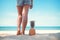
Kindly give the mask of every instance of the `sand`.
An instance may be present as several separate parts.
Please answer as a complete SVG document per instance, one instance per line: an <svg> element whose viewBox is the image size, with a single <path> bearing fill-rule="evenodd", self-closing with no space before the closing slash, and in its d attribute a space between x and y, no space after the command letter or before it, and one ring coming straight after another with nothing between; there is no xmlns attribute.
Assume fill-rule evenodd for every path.
<svg viewBox="0 0 60 40"><path fill-rule="evenodd" d="M14 34L14 35L13 34L7 34L7 33L4 34L4 33L0 34L0 40L60 40L60 32L57 33L43 33L43 34L41 32L36 34L36 35L30 36L28 34L25 34L25 35L19 35L18 36ZM6 31L5 31L6 32ZM41 34L40 33L41 33Z"/></svg>

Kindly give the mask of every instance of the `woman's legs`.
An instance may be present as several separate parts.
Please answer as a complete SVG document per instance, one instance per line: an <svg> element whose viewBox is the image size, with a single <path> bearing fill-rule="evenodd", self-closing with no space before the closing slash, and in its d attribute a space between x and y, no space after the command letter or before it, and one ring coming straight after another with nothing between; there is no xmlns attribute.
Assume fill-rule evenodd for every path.
<svg viewBox="0 0 60 40"><path fill-rule="evenodd" d="M29 6L30 5L24 5L23 7L22 18L22 34L24 34L27 23L28 14Z"/></svg>
<svg viewBox="0 0 60 40"><path fill-rule="evenodd" d="M18 11L18 15L17 24L18 28L17 33L18 36L20 33L20 28L22 20L22 13L23 7L21 6L17 6Z"/></svg>

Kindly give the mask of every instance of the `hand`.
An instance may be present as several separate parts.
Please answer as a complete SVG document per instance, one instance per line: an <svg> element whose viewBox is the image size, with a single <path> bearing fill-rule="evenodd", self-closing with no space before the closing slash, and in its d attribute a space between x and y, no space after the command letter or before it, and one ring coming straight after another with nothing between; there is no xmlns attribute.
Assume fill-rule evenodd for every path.
<svg viewBox="0 0 60 40"><path fill-rule="evenodd" d="M33 0L31 0L30 10L31 8L32 10L33 4Z"/></svg>
<svg viewBox="0 0 60 40"><path fill-rule="evenodd" d="M32 5L30 5L30 9L32 9Z"/></svg>

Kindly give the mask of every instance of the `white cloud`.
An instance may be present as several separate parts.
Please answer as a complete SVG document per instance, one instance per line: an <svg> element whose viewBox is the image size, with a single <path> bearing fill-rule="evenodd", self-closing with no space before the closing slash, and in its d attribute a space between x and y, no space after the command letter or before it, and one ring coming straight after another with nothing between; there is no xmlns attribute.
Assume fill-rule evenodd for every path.
<svg viewBox="0 0 60 40"><path fill-rule="evenodd" d="M1 25L9 26L16 25L16 19L3 19L0 24Z"/></svg>
<svg viewBox="0 0 60 40"><path fill-rule="evenodd" d="M13 12L12 13L10 12L6 14L6 16L15 17L18 15L17 13Z"/></svg>
<svg viewBox="0 0 60 40"><path fill-rule="evenodd" d="M36 25L39 26L44 25L49 26L53 25L51 26L56 25L60 25L58 21L59 20L58 17L55 16L47 13L45 14L41 14L40 12L36 12L32 14L29 14L29 21L34 20Z"/></svg>
<svg viewBox="0 0 60 40"><path fill-rule="evenodd" d="M35 21L35 25L37 26L41 26L42 24L42 26L47 25L45 26L54 25L60 25L59 20L60 19L55 16L50 15L46 14L47 15L43 14L45 15L39 15L42 13L38 12L31 12L33 13L29 13L28 16L28 22L27 26L31 25L30 24L30 21L33 20ZM14 13L10 14L6 14L12 17L8 18L10 17L1 19L0 25L8 25L6 26L10 25L8 26L17 25L17 13Z"/></svg>

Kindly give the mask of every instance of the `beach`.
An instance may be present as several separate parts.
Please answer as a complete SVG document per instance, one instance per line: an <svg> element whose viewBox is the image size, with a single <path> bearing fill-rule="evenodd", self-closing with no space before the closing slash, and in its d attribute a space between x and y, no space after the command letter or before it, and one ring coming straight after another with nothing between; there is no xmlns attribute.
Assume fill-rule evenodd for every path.
<svg viewBox="0 0 60 40"><path fill-rule="evenodd" d="M18 31L0 31L0 40L60 40L60 30L36 30L36 35L31 36L27 34L29 34L29 31L27 29L25 32L25 35L18 35L17 37L16 32Z"/></svg>

